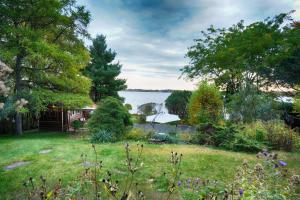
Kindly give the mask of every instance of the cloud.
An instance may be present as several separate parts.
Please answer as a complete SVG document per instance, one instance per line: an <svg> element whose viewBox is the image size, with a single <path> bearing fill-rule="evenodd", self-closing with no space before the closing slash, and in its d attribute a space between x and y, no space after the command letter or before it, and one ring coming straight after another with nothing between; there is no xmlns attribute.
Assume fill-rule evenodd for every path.
<svg viewBox="0 0 300 200"><path fill-rule="evenodd" d="M92 21L89 27L89 31L93 37L99 34L103 34L107 36L107 40L108 46L117 52L117 59L123 66L121 77L126 78L129 88L144 88L161 89L165 88L190 89L194 88L194 83L186 82L182 79L178 80L181 68L189 62L185 56L188 47L193 44L193 40L200 37L200 31L206 29L212 24L216 27L227 27L243 19L248 23L264 19L269 16L273 16L282 12L288 12L294 9L299 10L295 12L294 17L300 19L300 1L296 0L186 0L83 0L79 0L78 4L83 4L91 11Z"/></svg>

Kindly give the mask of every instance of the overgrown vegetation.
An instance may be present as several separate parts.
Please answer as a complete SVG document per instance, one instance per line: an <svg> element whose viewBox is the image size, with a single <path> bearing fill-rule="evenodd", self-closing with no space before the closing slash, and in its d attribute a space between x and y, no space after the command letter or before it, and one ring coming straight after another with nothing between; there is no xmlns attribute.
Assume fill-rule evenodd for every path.
<svg viewBox="0 0 300 200"><path fill-rule="evenodd" d="M126 132L127 129L132 125L131 118L131 117L127 109L120 100L112 97L106 97L106 98L100 101L97 108L94 112L91 117L88 121L88 127L90 131L94 136L98 134L97 138L102 132L103 134L106 130L107 131L113 136L110 138L113 138L117 140L122 138Z"/></svg>
<svg viewBox="0 0 300 200"><path fill-rule="evenodd" d="M198 199L202 200L217 199L275 199L298 199L299 195L300 176L289 173L287 163L279 159L277 154L264 150L256 156L264 161L255 163L254 167L245 161L238 170L233 181L227 185L217 180L194 178L183 181L181 175L188 172L181 171L182 166L183 155L172 151L169 162L171 166L171 173L164 172L157 180L160 184L156 186L162 192L159 199L173 199L176 195L180 195L185 199ZM47 187L46 180L42 175L40 177L41 182L39 186L32 177L25 181L23 185L26 189L28 199L33 199L37 198L44 199L62 199L66 198L77 199L87 198L100 199L119 199L123 200L136 199L150 199L151 197L145 195L145 192L139 189L140 185L147 183L142 183L136 180L136 174L143 169L143 163L142 158L144 146L137 144L136 156L133 156L129 145L125 143L125 161L128 172L127 177L120 181L115 179L111 169L103 173L102 168L105 163L100 160L95 145L92 145L94 153L94 158L93 162L88 162L86 155L82 154L81 156L83 163L92 163L84 167L83 173L76 179L68 184L68 188L63 188L60 179L54 188Z"/></svg>

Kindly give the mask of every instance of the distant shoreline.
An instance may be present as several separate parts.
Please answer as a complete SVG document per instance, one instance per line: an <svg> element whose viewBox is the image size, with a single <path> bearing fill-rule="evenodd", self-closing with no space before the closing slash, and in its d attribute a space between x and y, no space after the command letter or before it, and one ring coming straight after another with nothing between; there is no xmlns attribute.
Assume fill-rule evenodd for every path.
<svg viewBox="0 0 300 200"><path fill-rule="evenodd" d="M158 90L152 89L126 89L128 90L124 90L122 91L133 92L159 92L170 93L176 90L168 89L159 90L157 89Z"/></svg>

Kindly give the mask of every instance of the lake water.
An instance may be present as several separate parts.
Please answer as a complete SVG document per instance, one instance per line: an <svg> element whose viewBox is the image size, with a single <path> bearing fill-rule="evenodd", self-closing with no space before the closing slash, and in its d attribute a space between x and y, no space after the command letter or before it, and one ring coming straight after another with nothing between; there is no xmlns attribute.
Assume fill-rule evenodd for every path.
<svg viewBox="0 0 300 200"><path fill-rule="evenodd" d="M132 108L133 109L129 112L132 113L137 113L138 109L137 110L138 106L142 105L146 103L150 103L152 102L158 104L162 104L161 112L169 113L165 107L165 103L164 103L167 98L171 93L165 92L144 92L124 91L120 91L119 94L121 97L125 98L125 103L131 104Z"/></svg>

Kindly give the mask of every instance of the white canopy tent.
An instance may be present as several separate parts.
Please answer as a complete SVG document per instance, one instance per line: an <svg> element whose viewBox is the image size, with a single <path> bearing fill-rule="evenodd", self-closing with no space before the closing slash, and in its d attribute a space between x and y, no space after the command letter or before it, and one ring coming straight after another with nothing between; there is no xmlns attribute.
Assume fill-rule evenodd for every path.
<svg viewBox="0 0 300 200"><path fill-rule="evenodd" d="M169 114L163 113L157 113L159 114L151 115L146 117L146 121L148 122L155 123L153 122L160 123L165 123L177 121L180 121L180 117L179 119L178 115Z"/></svg>

